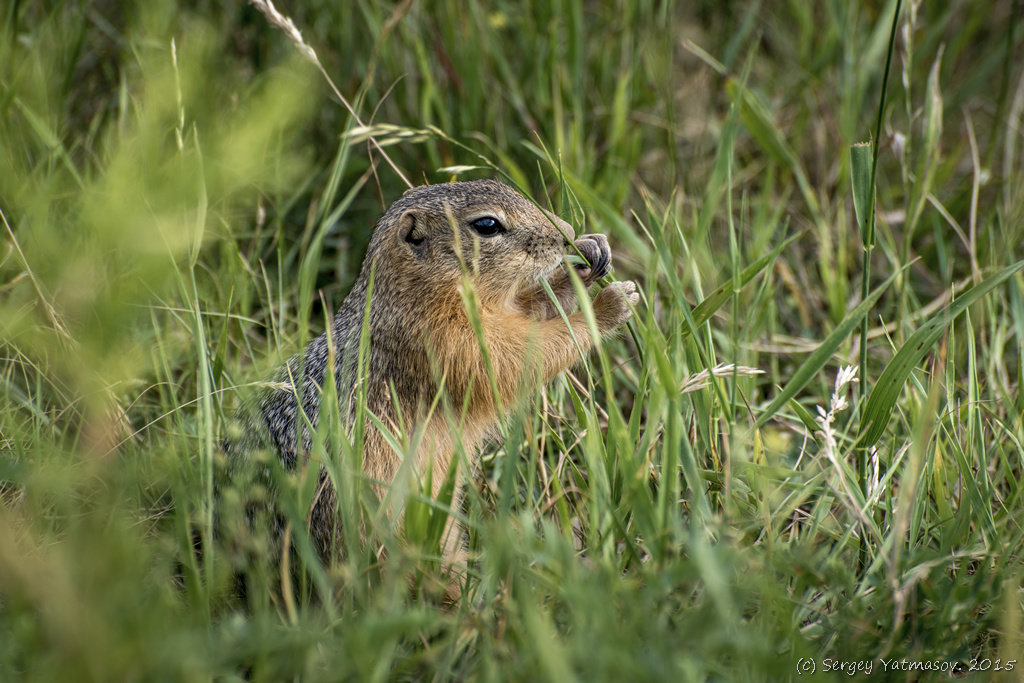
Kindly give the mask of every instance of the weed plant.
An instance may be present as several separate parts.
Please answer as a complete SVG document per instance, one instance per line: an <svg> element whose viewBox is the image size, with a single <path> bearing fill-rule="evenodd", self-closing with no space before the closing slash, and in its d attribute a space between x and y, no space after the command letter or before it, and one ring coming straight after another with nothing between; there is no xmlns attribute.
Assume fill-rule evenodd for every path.
<svg viewBox="0 0 1024 683"><path fill-rule="evenodd" d="M745 2L306 2L280 8L315 51L323 72L254 7L239 3L95 2L7 2L0 11L0 331L0 680L783 680L859 662L887 680L945 680L951 673L1017 681L1024 666L1024 275L1024 16L1019 0L953 0L943 3ZM504 177L584 231L610 235L617 278L637 280L643 297L627 333L528 398L481 455L459 454L469 483L461 515L473 559L465 598L450 608L437 601L438 538L447 514L407 476L381 502L360 474L360 438L326 410L308 467L285 473L271 452L248 455L263 474L220 484L236 413L284 361L320 332L356 276L373 223L407 185L479 177ZM320 463L337 483L347 554L320 563L303 528ZM252 501L273 501L290 533L282 548L266 523L250 523ZM384 513L391 504L406 505L401 529ZM360 119L335 99L326 73ZM400 450L416 435L394 434Z"/></svg>

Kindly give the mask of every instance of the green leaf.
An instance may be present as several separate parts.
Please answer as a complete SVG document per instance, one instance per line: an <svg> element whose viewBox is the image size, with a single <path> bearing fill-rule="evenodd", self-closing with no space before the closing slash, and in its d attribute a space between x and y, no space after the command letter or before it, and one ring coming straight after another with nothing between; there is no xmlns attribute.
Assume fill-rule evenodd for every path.
<svg viewBox="0 0 1024 683"><path fill-rule="evenodd" d="M745 84L731 77L725 80L725 89L731 99L738 104L740 117L744 125L762 148L774 161L787 168L792 168L798 165L797 157L783 134L775 123L768 107L756 94L746 88Z"/></svg>
<svg viewBox="0 0 1024 683"><path fill-rule="evenodd" d="M924 138L914 174L913 194L915 198L912 204L913 208L908 217L906 228L908 236L913 234L928 202L928 198L931 194L936 173L940 163L944 105L940 85L941 63L944 49L941 45L927 80L923 125Z"/></svg>
<svg viewBox="0 0 1024 683"><path fill-rule="evenodd" d="M13 102L25 119L42 144L50 150L54 150L62 145L58 136L51 126L45 121L43 117L38 115L30 108L18 97L14 97Z"/></svg>
<svg viewBox="0 0 1024 683"><path fill-rule="evenodd" d="M785 404L803 388L810 380L829 360L834 352L857 326L861 320L874 305L893 280L909 266L909 264L899 269L854 309L848 315L804 362L797 370L785 387L762 412L754 427L760 428Z"/></svg>
<svg viewBox="0 0 1024 683"><path fill-rule="evenodd" d="M730 77L725 80L725 89L732 101L737 105L741 121L764 151L775 161L792 172L816 225L823 225L824 219L816 194L798 157L782 132L776 124L769 108L754 92L746 88L745 83Z"/></svg>
<svg viewBox="0 0 1024 683"><path fill-rule="evenodd" d="M735 294L734 280L730 278L712 292L693 308L692 315L695 330L710 319L712 315ZM738 279L740 287L744 286L777 257L779 253L799 235L792 235L777 246L772 251L758 259L740 273ZM688 326L681 331L683 337L687 336L691 330Z"/></svg>
<svg viewBox="0 0 1024 683"><path fill-rule="evenodd" d="M797 416L809 431L812 435L822 427L817 423L813 414L795 399L790 399L789 404L790 408Z"/></svg>
<svg viewBox="0 0 1024 683"><path fill-rule="evenodd" d="M203 242L207 218L208 204L208 198L202 150L200 146L198 128L193 124L192 133L192 143L194 148L196 163L196 199L195 214L191 241L189 245L189 268L194 270L197 265Z"/></svg>
<svg viewBox="0 0 1024 683"><path fill-rule="evenodd" d="M907 378L923 357L955 319L976 301L1024 267L1023 259L993 275L965 291L943 311L934 315L910 336L883 371L870 394L861 421L862 435L858 442L858 447L869 447L877 441L887 425L896 401Z"/></svg>
<svg viewBox="0 0 1024 683"><path fill-rule="evenodd" d="M875 192L871 182L872 146L869 142L856 143L850 147L853 198L856 218L861 231L862 243L866 248L871 248L875 237L871 234L870 213L873 209L872 194Z"/></svg>

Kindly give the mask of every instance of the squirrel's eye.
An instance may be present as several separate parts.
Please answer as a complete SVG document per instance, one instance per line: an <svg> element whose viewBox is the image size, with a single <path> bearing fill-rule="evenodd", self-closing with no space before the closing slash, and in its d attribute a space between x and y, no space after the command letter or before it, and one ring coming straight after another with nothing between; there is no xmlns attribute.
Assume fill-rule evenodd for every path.
<svg viewBox="0 0 1024 683"><path fill-rule="evenodd" d="M496 219L490 216L487 216L476 219L470 223L470 227L479 235L485 237L491 237L505 231L504 226Z"/></svg>

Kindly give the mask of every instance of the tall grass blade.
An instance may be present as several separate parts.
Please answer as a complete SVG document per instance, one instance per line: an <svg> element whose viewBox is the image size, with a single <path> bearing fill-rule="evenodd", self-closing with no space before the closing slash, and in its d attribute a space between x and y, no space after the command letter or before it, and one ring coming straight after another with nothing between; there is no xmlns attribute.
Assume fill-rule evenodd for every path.
<svg viewBox="0 0 1024 683"><path fill-rule="evenodd" d="M694 328L698 328L709 320L714 313L730 299L740 288L748 283L777 257L781 251L795 240L800 235L792 235L779 244L770 252L759 258L740 272L736 278L732 278L715 289L693 308L692 317ZM681 334L685 336L691 333L691 328L687 325L681 329Z"/></svg>
<svg viewBox="0 0 1024 683"><path fill-rule="evenodd" d="M875 188L872 181L873 147L869 142L855 144L850 147L852 191L856 218L861 232L862 244L869 246L873 243L873 237L870 233L870 214L873 209Z"/></svg>
<svg viewBox="0 0 1024 683"><path fill-rule="evenodd" d="M898 275L909 266L905 266L892 275L846 316L795 372L783 389L760 414L755 424L755 428L761 428L784 405L812 379L828 362L836 351Z"/></svg>
<svg viewBox="0 0 1024 683"><path fill-rule="evenodd" d="M856 445L867 448L876 443L885 430L899 394L911 372L948 327L972 304L1024 267L1024 259L1001 270L964 292L943 311L932 316L905 342L883 371L870 394L862 416L861 427L863 433Z"/></svg>

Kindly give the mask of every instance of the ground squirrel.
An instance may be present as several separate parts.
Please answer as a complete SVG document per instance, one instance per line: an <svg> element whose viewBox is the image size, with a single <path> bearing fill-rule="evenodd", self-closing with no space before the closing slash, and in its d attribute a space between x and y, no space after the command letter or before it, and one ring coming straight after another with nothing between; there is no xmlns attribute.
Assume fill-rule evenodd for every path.
<svg viewBox="0 0 1024 683"><path fill-rule="evenodd" d="M574 231L568 223L539 207L508 186L490 179L423 186L410 189L388 209L377 223L359 276L328 330L309 344L302 356L293 357L279 378L286 382L304 372L301 407L313 428L318 424L321 389L329 363L329 343L334 345L335 380L343 419L351 426L358 351L368 289L373 279L365 392L367 410L389 427L410 435L417 428L424 434L413 457L417 475L430 475L434 496L444 482L456 447L455 433L440 409L427 418L427 410L438 394L438 377L460 417L463 452L472 455L504 411L513 408L530 383L545 382L575 363L593 344L584 314L573 311L576 301L570 274L561 266ZM290 469L310 450L311 436L298 412L295 390L271 390L258 403L264 435ZM634 282L612 282L593 299L593 310L600 335L608 334L628 319L638 296ZM335 550L336 494L323 470L310 519L310 535L325 557ZM392 482L403 460L379 431L368 424L363 455L363 470L371 482ZM584 235L574 245L589 262L575 267L585 286L605 275L611 262L608 244L604 235ZM484 339L500 402L496 397L463 294L467 281L475 294ZM570 330L541 284L546 279L567 315Z"/></svg>

